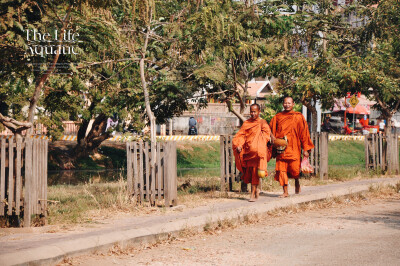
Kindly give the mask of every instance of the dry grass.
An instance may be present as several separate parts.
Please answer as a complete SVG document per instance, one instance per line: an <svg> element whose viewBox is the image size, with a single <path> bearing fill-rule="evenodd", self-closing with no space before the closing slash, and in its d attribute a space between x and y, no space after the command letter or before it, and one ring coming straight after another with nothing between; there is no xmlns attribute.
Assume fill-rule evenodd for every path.
<svg viewBox="0 0 400 266"><path fill-rule="evenodd" d="M50 204L48 210L49 224L61 224L94 223L99 220L111 218L115 218L126 215L143 215L156 212L161 212L162 209L154 207L148 206L148 204L138 205L128 197L126 182L122 178L117 182L77 185L78 186L66 185L49 186L48 191L48 199L60 202L55 204Z"/></svg>
<svg viewBox="0 0 400 266"><path fill-rule="evenodd" d="M48 189L48 199L60 202L58 203L49 203L49 224L53 225L76 224L92 224L105 219L113 219L129 215L141 216L146 215L160 215L172 210L163 206L163 202L159 202L156 207L148 205L148 203L138 204L129 198L126 188L126 183L121 176L120 180L116 182L100 183L89 183L75 186L69 185L64 185L50 186ZM213 202L220 202L247 198L249 193L239 193L239 183L234 183L233 188L235 192L220 192L220 178L217 176L201 176L195 175L182 178L178 178L178 204L188 208L192 208L207 205ZM348 178L341 179L337 178L323 181L316 177L301 178L301 186L312 186L329 184L346 180ZM269 177L262 181L262 190L272 192L280 192L281 190L279 183L273 180L274 171L270 171ZM360 174L352 178L358 179L371 177ZM290 185L294 187L294 181L290 179Z"/></svg>

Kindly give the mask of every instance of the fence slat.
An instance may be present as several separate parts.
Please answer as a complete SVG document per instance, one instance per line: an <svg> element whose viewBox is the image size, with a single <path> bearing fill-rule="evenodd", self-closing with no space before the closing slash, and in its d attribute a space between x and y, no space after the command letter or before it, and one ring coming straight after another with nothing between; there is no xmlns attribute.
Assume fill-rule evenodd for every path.
<svg viewBox="0 0 400 266"><path fill-rule="evenodd" d="M394 137L395 137L395 144L396 150L397 150L395 154L396 154L396 160L394 161L398 162L396 164L396 174L399 174L400 173L399 156L399 142L398 137L399 137L397 133L397 131Z"/></svg>
<svg viewBox="0 0 400 266"><path fill-rule="evenodd" d="M157 147L157 143L153 143L155 144L153 146L155 150L152 150L151 148L150 155L151 156L150 158L150 179L149 183L151 191L150 199L151 205L155 205L155 196L156 190L155 192L156 177L156 173ZM151 158L155 158L154 162Z"/></svg>
<svg viewBox="0 0 400 266"><path fill-rule="evenodd" d="M368 136L365 136L364 140L365 154L365 165L367 170L369 166L369 151L368 140Z"/></svg>
<svg viewBox="0 0 400 266"><path fill-rule="evenodd" d="M34 144L35 142L35 147L34 151L35 155L34 159L35 163L35 175L33 179L34 183L34 214L38 214L39 212L38 191L39 173L40 175L39 168L39 140L37 139L35 139Z"/></svg>
<svg viewBox="0 0 400 266"><path fill-rule="evenodd" d="M9 157L9 165L8 180L8 210L7 214L12 216L12 211L14 200L14 147L13 143L14 141L14 137L12 136L9 140L8 147L9 147L8 151Z"/></svg>
<svg viewBox="0 0 400 266"><path fill-rule="evenodd" d="M226 183L225 184L224 190L226 191L228 189L230 181L229 174L229 136L226 136L225 141L225 173L224 178Z"/></svg>
<svg viewBox="0 0 400 266"><path fill-rule="evenodd" d="M176 143L174 142L168 142L166 143L165 154L165 158L169 159L164 161L165 167L165 181L164 179L165 188L164 192L165 196L165 205L168 206L173 206L177 205L177 180L176 175L177 171L176 166L177 168L176 155Z"/></svg>
<svg viewBox="0 0 400 266"><path fill-rule="evenodd" d="M220 175L221 191L224 191L225 189L225 137L226 136L222 135L220 137Z"/></svg>
<svg viewBox="0 0 400 266"><path fill-rule="evenodd" d="M229 191L232 191L233 189L233 183L235 179L235 170L234 157L232 144L233 138L233 136L229 136L229 143L228 147L229 149L230 167L230 172Z"/></svg>
<svg viewBox="0 0 400 266"><path fill-rule="evenodd" d="M379 157L378 155L379 159L379 164L380 164L382 169L385 169L384 165L383 156L383 141L382 134L379 134Z"/></svg>
<svg viewBox="0 0 400 266"><path fill-rule="evenodd" d="M143 186L144 188L143 176L144 172L143 171L143 141L139 141L139 177L138 181L140 186L140 201L142 202L144 201L144 197Z"/></svg>
<svg viewBox="0 0 400 266"><path fill-rule="evenodd" d="M25 185L24 206L24 227L30 227L31 220L31 216L32 190L32 140L30 139L26 139L25 142Z"/></svg>
<svg viewBox="0 0 400 266"><path fill-rule="evenodd" d="M314 144L314 149L311 150L310 155L310 164L314 167L315 173L317 172L315 160L314 161L315 156L314 155L317 149L316 145L316 141L314 140L316 140L315 135L312 131L310 134L310 137L311 139Z"/></svg>
<svg viewBox="0 0 400 266"><path fill-rule="evenodd" d="M6 181L5 176L6 152L6 141L5 139L1 139L1 151L0 156L1 154L0 174L0 215L2 216L4 215L4 211L5 203L4 203L6 191L5 182Z"/></svg>
<svg viewBox="0 0 400 266"><path fill-rule="evenodd" d="M44 172L43 165L43 144L40 140L38 143L38 167L39 171L38 182L38 193L39 191L38 200L38 214L41 213L43 213L44 207L44 201L42 200L44 197L44 193L42 184L43 182L43 170Z"/></svg>
<svg viewBox="0 0 400 266"><path fill-rule="evenodd" d="M376 150L375 147L375 134L373 134L372 137L372 145L371 143L372 148L372 152L373 168L376 169L377 167L376 161L375 150Z"/></svg>
<svg viewBox="0 0 400 266"><path fill-rule="evenodd" d="M161 196L161 185L162 187L161 180L161 147L161 143L157 143L156 147L157 151L157 192L158 200L160 201L162 197Z"/></svg>
<svg viewBox="0 0 400 266"><path fill-rule="evenodd" d="M133 148L133 158L130 159L132 159L133 167L133 192L135 196L135 200L138 201L138 182L139 178L138 161L138 153L137 151L138 147L137 142L133 142L131 147ZM132 152L132 149L129 151Z"/></svg>
<svg viewBox="0 0 400 266"><path fill-rule="evenodd" d="M22 149L21 140L19 137L17 140L16 147L16 151L17 155L16 160L16 185L15 202L16 206L15 207L15 211L16 215L20 215L21 199L22 186L21 167L21 161Z"/></svg>
<svg viewBox="0 0 400 266"><path fill-rule="evenodd" d="M130 197L132 196L133 186L133 176L132 161L133 163L131 150L132 148L132 144L131 142L127 142L126 144L127 162L127 186L128 196Z"/></svg>
<svg viewBox="0 0 400 266"><path fill-rule="evenodd" d="M315 159L316 169L319 174L320 171L319 167L320 165L320 160L319 156L321 151L320 150L320 136L317 132L315 135L316 139L315 142L316 146L315 153Z"/></svg>
<svg viewBox="0 0 400 266"><path fill-rule="evenodd" d="M149 201L150 201L150 187L149 180L150 170L149 153L149 146L147 140L145 143L145 178L145 182L146 200Z"/></svg>
<svg viewBox="0 0 400 266"><path fill-rule="evenodd" d="M44 190L44 200L45 198L44 207L44 212L42 213L46 218L45 222L47 225L47 209L48 205L47 200L47 193L48 175L48 171L47 173L48 165L48 140L44 140L44 158L43 162L44 176L44 182L43 186Z"/></svg>
<svg viewBox="0 0 400 266"><path fill-rule="evenodd" d="M324 132L320 133L320 153L321 151L320 158L320 166L319 164L320 178L321 180L326 179L327 179L328 173L328 140L329 138L328 133Z"/></svg>

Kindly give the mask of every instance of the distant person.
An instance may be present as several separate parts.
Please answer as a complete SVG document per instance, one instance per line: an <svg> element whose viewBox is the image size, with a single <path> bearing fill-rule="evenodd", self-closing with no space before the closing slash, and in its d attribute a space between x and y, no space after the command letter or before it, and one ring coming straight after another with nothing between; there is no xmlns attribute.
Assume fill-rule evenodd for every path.
<svg viewBox="0 0 400 266"><path fill-rule="evenodd" d="M379 121L378 126L379 124L379 130L380 132L384 132L385 128L385 124L384 120L379 120L378 123Z"/></svg>
<svg viewBox="0 0 400 266"><path fill-rule="evenodd" d="M303 157L309 157L309 151L315 147L311 141L307 123L302 113L293 111L294 101L292 97L285 97L283 104L284 110L273 117L270 123L270 127L272 132L272 142L276 142L279 139L287 138L287 145L285 149L276 155L276 169L275 180L279 182L283 189L283 194L279 197L288 197L288 178L295 178L295 193L297 194L301 192L299 179L301 163L301 151L303 148Z"/></svg>
<svg viewBox="0 0 400 266"><path fill-rule="evenodd" d="M367 127L369 124L369 120L366 114L365 116L364 114L363 119L362 117L359 121L362 126L363 127Z"/></svg>
<svg viewBox="0 0 400 266"><path fill-rule="evenodd" d="M107 123L105 131L107 132L110 129L114 129L118 124L118 119L116 115L112 116L114 117L110 117L107 119ZM112 133L114 136L115 132L115 131L113 131Z"/></svg>
<svg viewBox="0 0 400 266"><path fill-rule="evenodd" d="M321 127L322 132L330 132L332 129L330 121L330 117L326 117L323 124L322 125L322 129Z"/></svg>
<svg viewBox="0 0 400 266"><path fill-rule="evenodd" d="M260 107L257 103L250 106L250 114L251 118L245 121L238 132L232 140L233 151L235 156L236 166L239 171L243 174L241 178L246 184L251 183L251 195L249 201L253 202L258 199L260 190L259 187L259 178L267 175L267 162L268 156L267 144L269 141L271 132L267 122L259 117L260 111Z"/></svg>
<svg viewBox="0 0 400 266"><path fill-rule="evenodd" d="M189 128L188 135L197 135L197 126L196 128L197 123L196 119L194 117L190 117L189 122Z"/></svg>

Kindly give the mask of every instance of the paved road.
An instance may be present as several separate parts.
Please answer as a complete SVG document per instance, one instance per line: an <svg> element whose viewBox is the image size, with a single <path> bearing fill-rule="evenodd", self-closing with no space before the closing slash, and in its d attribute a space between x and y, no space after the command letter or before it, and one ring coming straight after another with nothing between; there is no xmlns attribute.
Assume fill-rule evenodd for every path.
<svg viewBox="0 0 400 266"><path fill-rule="evenodd" d="M361 203L351 203L338 207L319 210L311 210L293 214L287 214L269 218L259 223L250 225L243 225L235 229L226 229L209 234L205 233L191 237L140 250L132 250L126 253L116 254L85 255L68 261L74 265L191 265L400 265L400 196L396 196L391 199L381 200L375 199Z"/></svg>

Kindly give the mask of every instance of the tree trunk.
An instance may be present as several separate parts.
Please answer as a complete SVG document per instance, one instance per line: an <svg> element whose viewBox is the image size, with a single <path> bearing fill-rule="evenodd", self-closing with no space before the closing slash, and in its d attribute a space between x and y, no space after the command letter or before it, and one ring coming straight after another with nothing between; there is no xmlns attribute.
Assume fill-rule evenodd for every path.
<svg viewBox="0 0 400 266"><path fill-rule="evenodd" d="M309 109L311 113L312 118L311 125L311 132L317 132L317 122L318 118L317 113L315 106L313 106L310 102L306 101L302 101L302 104L308 108L306 109Z"/></svg>
<svg viewBox="0 0 400 266"><path fill-rule="evenodd" d="M150 166L150 173L154 173L154 170L157 157L156 148L156 120L154 114L151 109L148 89L145 74L145 60L150 33L151 30L150 25L152 16L152 12L150 11L149 25L147 27L147 31L145 37L144 44L142 48L140 63L140 77L145 99L145 106L147 115L149 119L150 129L151 140L150 147L151 151ZM153 202L150 203L153 204Z"/></svg>
<svg viewBox="0 0 400 266"><path fill-rule="evenodd" d="M97 150L101 143L106 140L110 137L110 133L106 132L107 122L107 116L102 113L97 116L93 123L92 127L87 136L84 135L87 129L88 122L86 119L83 123L78 132L78 142L74 149L75 153L75 159L83 158L88 156Z"/></svg>

